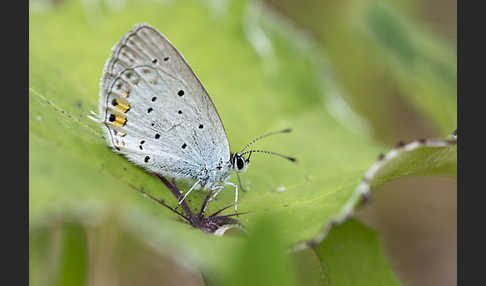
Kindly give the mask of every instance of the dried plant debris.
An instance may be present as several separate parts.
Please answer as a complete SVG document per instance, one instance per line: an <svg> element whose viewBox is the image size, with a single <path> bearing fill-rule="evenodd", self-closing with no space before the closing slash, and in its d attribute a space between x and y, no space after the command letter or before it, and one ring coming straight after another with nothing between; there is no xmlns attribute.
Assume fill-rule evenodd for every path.
<svg viewBox="0 0 486 286"><path fill-rule="evenodd" d="M182 201L180 205L181 205L184 213L179 212L178 210L170 206L162 199L158 199L143 190L143 188L138 188L130 184L131 187L145 196L160 204L179 216L185 222L198 229L221 236L228 230L232 228L238 228L244 230L244 227L233 217L245 214L247 214L242 212L225 215L221 215L221 213L232 206L232 205L227 206L207 216L205 212L210 198L213 192L209 190L200 208L200 211L197 213L190 208L186 201ZM173 178L171 183L164 176L156 175L161 181L175 197L179 201L181 200L182 196L181 192L177 186Z"/></svg>

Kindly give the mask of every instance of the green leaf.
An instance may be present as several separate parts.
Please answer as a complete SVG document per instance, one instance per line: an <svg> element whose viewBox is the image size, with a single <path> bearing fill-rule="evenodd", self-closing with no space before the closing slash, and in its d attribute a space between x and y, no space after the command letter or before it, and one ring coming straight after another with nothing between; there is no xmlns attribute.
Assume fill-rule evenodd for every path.
<svg viewBox="0 0 486 286"><path fill-rule="evenodd" d="M401 285L390 267L389 262L385 254L380 237L377 233L353 219L351 219L342 224L335 227L331 230L327 238L314 249L321 260L322 267L331 286L360 285L364 286L369 285L377 286L382 285Z"/></svg>
<svg viewBox="0 0 486 286"><path fill-rule="evenodd" d="M238 210L249 213L238 218L251 234L258 231L257 217L271 217L278 220L281 243L286 246L313 239L332 221L349 216L363 195L357 189L367 168L372 164L377 154L386 148L359 132L354 132L342 121L338 121L325 106L324 100L333 90L332 84L321 80L328 75L311 43L302 39L301 35L271 17L264 17L261 8L254 1L230 1L220 10L211 8L202 1L153 2L126 1L120 8L108 2L68 1L38 10L39 5L31 5L29 21L30 28L29 69L29 175L29 224L32 231L46 226L47 222L64 217L84 222L95 223L110 214L125 228L148 243L183 255L205 270L222 271L244 240L237 237L215 237L192 228L166 209L135 192L131 184L175 206L177 201L157 179L110 150L102 137L101 126L87 118L89 111L98 109L99 77L112 46L137 23L148 22L165 34L185 57L209 92L223 121L233 151L237 150L251 139L267 132L291 127L295 132L263 141L258 147L298 157L299 163L293 164L276 157L252 156L251 168L241 177L249 192L240 192ZM432 174L451 171L449 167L430 172L419 163L429 155L417 156L418 164L409 164L401 173ZM233 203L234 192L228 188L209 206L209 213ZM187 198L194 209L200 208L205 192L194 192ZM180 184L180 189L187 190L187 186Z"/></svg>
<svg viewBox="0 0 486 286"><path fill-rule="evenodd" d="M87 118L90 110L96 110L98 101L98 82L102 67L112 45L137 22L145 21L162 29L185 56L208 89L223 119L233 150L237 150L252 138L269 131L290 127L296 132L263 141L260 148L295 155L299 160L298 164L287 163L276 157L253 156L251 165L243 180L250 191L240 194L240 209L251 213L240 217L242 223L251 228L251 217L262 214L279 217L288 223L283 233L290 243L312 237L326 221L332 218L351 194L363 171L380 149L367 138L362 138L344 128L319 105L315 95L322 91L317 81L312 63L305 51L293 45L289 35L281 31L269 32L277 71L266 73L264 66L266 60L257 55L239 26L224 26L211 16L200 2L159 4L127 2L127 8L117 12L110 12L94 22L87 22L79 2L73 1L51 11L31 14L30 84L31 182L31 219L37 216L35 210L48 211L52 203L59 209L68 204L78 205L90 199L121 207L125 204L138 205L142 210L152 209L152 213L160 213L171 219L173 215L141 197L129 187L130 183L168 201L175 206L175 200L158 181L141 169L132 165L124 158L111 152L101 137L101 127ZM231 203L234 195L232 190L226 190L210 208L216 210ZM202 191L190 195L192 207L197 208L205 195ZM226 13L241 14L240 6L236 5ZM212 30L203 39L199 35L205 30ZM313 101L301 94L314 96ZM183 20L178 17L182 12L186 15ZM191 15L191 25L185 20Z"/></svg>
<svg viewBox="0 0 486 286"><path fill-rule="evenodd" d="M342 208L341 213L332 220L333 224L338 224L349 218L359 204L368 200L370 196L371 188L390 181L411 176L428 176L433 175L438 176L457 177L457 139L456 135L451 135L449 139L419 139L406 144L400 141L396 147L385 154L380 154L376 162L373 163L366 172L362 181L355 189L353 194ZM326 224L319 235L304 244L314 246L320 243L327 235L332 224Z"/></svg>
<svg viewBox="0 0 486 286"><path fill-rule="evenodd" d="M259 285L263 286L274 285L285 286L296 285L295 274L295 270L292 265L288 253L282 234L283 225L277 220L271 217L265 216L257 219L253 235L243 244L241 248L232 254L232 261L229 266L228 276L223 281L214 285L233 285L237 286L252 285ZM214 278L218 278L216 274Z"/></svg>
<svg viewBox="0 0 486 286"><path fill-rule="evenodd" d="M372 186L400 178L412 176L438 175L443 176L456 177L457 173L457 147L455 138L445 140L431 139L416 140L402 147L396 148L385 154L383 158L376 162L372 169L377 168L375 173L371 172L366 174L372 178Z"/></svg>

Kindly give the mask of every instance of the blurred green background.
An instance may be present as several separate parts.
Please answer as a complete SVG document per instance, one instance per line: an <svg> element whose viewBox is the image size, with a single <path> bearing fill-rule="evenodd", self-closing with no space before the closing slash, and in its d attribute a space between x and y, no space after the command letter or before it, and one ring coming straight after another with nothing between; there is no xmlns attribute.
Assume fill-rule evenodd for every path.
<svg viewBox="0 0 486 286"><path fill-rule="evenodd" d="M403 169L375 183L371 203L357 210L357 218L333 228L326 239L315 248L289 252L288 248L315 237L350 203L354 208L358 202L354 190L379 153L385 153L401 140L408 142L418 138L445 138L456 128L456 2L431 0L259 1L202 1L31 0L29 11L30 188L29 205L29 269L31 285L441 285L456 285L456 204L455 149L427 150L402 159ZM274 158L257 157L242 178L249 191L240 195L240 209L250 214L238 218L248 230L247 234L236 231L220 239L189 228L170 213L128 187L129 183L176 204L159 182L105 147L100 127L86 118L90 110L97 110L99 77L112 46L136 24L147 21L166 35L187 60L209 92L225 125L233 151L264 132L292 126L294 133L262 142L261 147L298 157L299 165L292 165ZM232 200L233 192L224 192L210 210L225 206ZM204 194L191 195L191 205L197 208Z"/></svg>

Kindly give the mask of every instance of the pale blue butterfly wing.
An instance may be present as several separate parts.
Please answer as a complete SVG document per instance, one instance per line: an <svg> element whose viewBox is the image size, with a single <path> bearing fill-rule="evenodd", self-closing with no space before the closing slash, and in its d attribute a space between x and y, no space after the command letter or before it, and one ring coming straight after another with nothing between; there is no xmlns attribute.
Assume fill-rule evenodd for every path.
<svg viewBox="0 0 486 286"><path fill-rule="evenodd" d="M230 161L229 145L222 122L208 94L185 60L164 36L149 25L137 25L114 47L112 55L106 63L101 81L100 101L100 115L103 122L107 142L117 152L123 154L132 162L154 173L177 178L194 178L199 171L205 168L210 170Z"/></svg>

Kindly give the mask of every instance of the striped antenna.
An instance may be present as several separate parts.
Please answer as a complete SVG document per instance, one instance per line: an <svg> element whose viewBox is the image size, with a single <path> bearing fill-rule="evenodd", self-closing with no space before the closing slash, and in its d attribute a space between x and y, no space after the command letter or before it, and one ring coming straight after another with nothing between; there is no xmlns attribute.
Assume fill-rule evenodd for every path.
<svg viewBox="0 0 486 286"><path fill-rule="evenodd" d="M245 150L250 146L256 142L266 137L277 134L284 133L290 133L291 131L291 129L289 128L286 129L269 133L266 134L256 138L252 140L246 145L243 148L239 153L241 153ZM249 152L244 152L247 153Z"/></svg>
<svg viewBox="0 0 486 286"><path fill-rule="evenodd" d="M269 151L263 150L250 150L240 154L243 156L245 154L250 153L251 156L251 153L263 153L278 156L286 159L292 162L296 163L298 159L284 155L277 153Z"/></svg>

